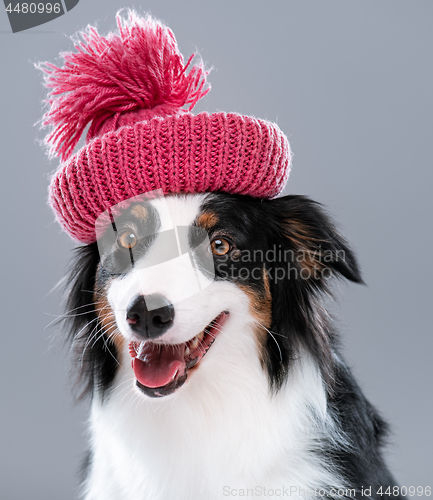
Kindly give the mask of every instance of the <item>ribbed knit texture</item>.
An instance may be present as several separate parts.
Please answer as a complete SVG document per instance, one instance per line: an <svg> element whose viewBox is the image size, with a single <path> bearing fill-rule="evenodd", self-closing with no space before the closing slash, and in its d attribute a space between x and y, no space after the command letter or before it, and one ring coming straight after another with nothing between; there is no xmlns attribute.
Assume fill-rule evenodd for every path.
<svg viewBox="0 0 433 500"><path fill-rule="evenodd" d="M97 138L63 165L53 178L50 188L50 202L65 230L80 242L89 243L95 241L95 221L100 214L115 204L139 194L159 189L166 193L183 193L226 192L266 198L278 196L285 184L289 173L290 153L287 140L278 127L265 121L229 113L202 113L195 116L187 114L165 118L155 118L147 122L140 122L131 127L126 126Z"/></svg>
<svg viewBox="0 0 433 500"><path fill-rule="evenodd" d="M43 68L47 75L47 86L51 88L51 109L45 116L45 123L54 127L48 139L55 151L65 160L53 176L49 191L49 201L62 227L75 239L86 244L96 241L95 220L109 208L134 196L159 189L165 194L219 192L248 195L263 198L273 198L282 191L289 175L291 155L288 141L276 124L233 113L201 113L195 116L180 106L190 103L190 108L208 92L204 87L206 73L200 64L186 73L191 57L185 66L173 35L169 29L150 18L142 19L131 13L129 21L118 20L120 35L111 34L105 39L93 28L83 36L87 44L78 44L78 54L66 54L63 69L47 63ZM72 150L87 123L91 123L87 138L88 144L71 157ZM141 73L137 71L138 52Z"/></svg>

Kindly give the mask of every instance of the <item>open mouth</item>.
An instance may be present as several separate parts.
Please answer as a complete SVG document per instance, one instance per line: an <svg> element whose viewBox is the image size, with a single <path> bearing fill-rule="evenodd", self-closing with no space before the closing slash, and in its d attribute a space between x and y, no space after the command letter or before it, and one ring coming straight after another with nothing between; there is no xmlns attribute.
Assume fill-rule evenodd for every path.
<svg viewBox="0 0 433 500"><path fill-rule="evenodd" d="M171 394L184 384L187 378L189 369L197 365L207 352L215 340L228 317L229 312L222 312L213 320L209 324L205 329L192 339L182 344L160 344L149 341L138 342L132 341L129 345L129 351L132 358L132 367L137 380L136 385L142 392L151 397L161 397Z"/></svg>

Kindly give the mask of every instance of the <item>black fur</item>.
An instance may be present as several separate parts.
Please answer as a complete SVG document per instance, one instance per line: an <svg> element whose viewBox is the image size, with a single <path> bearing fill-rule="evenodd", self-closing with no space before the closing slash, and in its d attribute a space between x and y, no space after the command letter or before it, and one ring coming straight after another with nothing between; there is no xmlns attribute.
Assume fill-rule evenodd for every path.
<svg viewBox="0 0 433 500"><path fill-rule="evenodd" d="M69 339L72 345L74 359L73 368L78 371L74 374L79 391L79 399L89 395L93 395L95 389L99 389L101 394L105 394L113 382L118 364L116 347L113 342L100 335L102 326L96 314L94 298L95 280L97 275L100 258L97 243L76 248L76 255L71 268L66 290L67 296L67 311L66 320L69 324Z"/></svg>
<svg viewBox="0 0 433 500"><path fill-rule="evenodd" d="M381 486L384 493L390 485L391 489L397 484L389 472L384 462L381 450L385 442L388 431L388 426L379 415L374 407L368 402L349 370L344 364L340 363L336 368L336 387L334 395L328 402L329 410L348 437L351 445L349 449L336 449L334 444L330 443L321 452L325 459L331 460L343 473L348 483L357 488L357 497L362 497L361 488L371 487L372 498L404 498L400 496L386 495L381 496L377 494Z"/></svg>

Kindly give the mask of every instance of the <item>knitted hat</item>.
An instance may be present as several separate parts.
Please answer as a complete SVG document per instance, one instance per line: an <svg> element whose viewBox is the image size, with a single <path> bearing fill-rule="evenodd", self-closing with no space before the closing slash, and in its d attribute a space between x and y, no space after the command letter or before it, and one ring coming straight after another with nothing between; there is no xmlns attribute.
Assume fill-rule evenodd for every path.
<svg viewBox="0 0 433 500"><path fill-rule="evenodd" d="M191 109L209 90L206 86L206 72L201 62L191 67L193 56L185 63L170 29L149 17L143 19L130 11L126 20L117 14L118 33L111 33L104 39L93 26L81 34L83 40L75 44L76 53L62 53L64 64L61 68L47 62L39 66L45 73L45 85L51 89L48 101L50 108L43 118L43 124L52 127L46 139L51 148L50 155L61 157L62 163L53 176L49 190L49 202L63 228L76 240L87 244L96 241L95 222L99 215L120 202L149 191L160 190L164 193L189 193L222 192L265 198L275 197L282 191L289 175L291 154L288 141L276 124L250 117L225 112L192 114ZM88 124L87 144L74 154L74 149Z"/></svg>

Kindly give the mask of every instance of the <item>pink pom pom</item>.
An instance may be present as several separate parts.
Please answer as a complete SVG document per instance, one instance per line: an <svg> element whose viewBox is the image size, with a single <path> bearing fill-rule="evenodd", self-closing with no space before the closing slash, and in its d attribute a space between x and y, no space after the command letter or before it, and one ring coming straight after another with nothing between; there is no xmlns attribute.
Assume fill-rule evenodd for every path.
<svg viewBox="0 0 433 500"><path fill-rule="evenodd" d="M46 73L45 86L51 89L48 101L50 108L43 118L43 125L52 125L52 130L46 139L50 147L50 155L61 155L62 162L71 155L86 127L90 123L87 139L94 137L107 119L127 112L153 108L157 106L181 112L183 107L189 105L188 112L211 89L205 87L207 73L201 62L186 72L195 54L185 64L173 34L169 28L149 17L141 18L129 10L127 20L117 15L118 33L111 33L105 38L99 35L95 27L89 26L85 32L80 33L83 40L75 44L76 53L63 53L64 67L58 67L48 62L37 66Z"/></svg>

